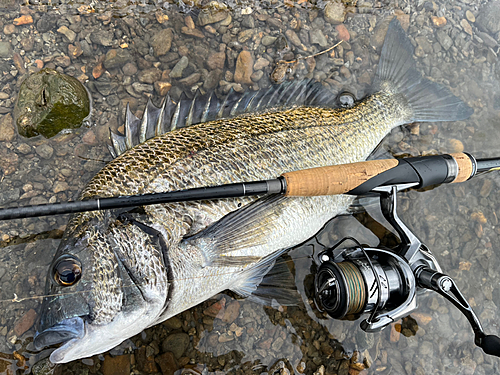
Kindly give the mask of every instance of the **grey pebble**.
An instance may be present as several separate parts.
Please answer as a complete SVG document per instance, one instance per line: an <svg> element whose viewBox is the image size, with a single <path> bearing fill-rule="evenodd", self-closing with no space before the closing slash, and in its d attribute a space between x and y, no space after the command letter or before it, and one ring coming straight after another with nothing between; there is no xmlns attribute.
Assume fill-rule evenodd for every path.
<svg viewBox="0 0 500 375"><path fill-rule="evenodd" d="M137 92L152 92L154 88L153 85L146 84L142 84L138 82L134 82L132 85L133 89Z"/></svg>
<svg viewBox="0 0 500 375"><path fill-rule="evenodd" d="M138 74L138 78L140 82L145 83L152 84L156 81L159 81L161 77L162 71L157 68L151 68L149 69L143 70Z"/></svg>
<svg viewBox="0 0 500 375"><path fill-rule="evenodd" d="M440 29L437 33L437 38L442 47L447 51L453 45L453 41L448 35L445 31L441 30Z"/></svg>
<svg viewBox="0 0 500 375"><path fill-rule="evenodd" d="M136 65L134 63L128 62L122 68L123 73L128 76L132 76L137 73L138 69Z"/></svg>
<svg viewBox="0 0 500 375"><path fill-rule="evenodd" d="M107 52L103 65L108 69L119 68L130 62L133 58L129 51L126 49L119 48L117 49L113 49Z"/></svg>
<svg viewBox="0 0 500 375"><path fill-rule="evenodd" d="M8 189L1 189L3 190L0 194L0 205L3 205L8 203L17 201L19 199L20 195L20 188L10 188Z"/></svg>
<svg viewBox="0 0 500 375"><path fill-rule="evenodd" d="M11 57L13 52L11 43L9 42L0 42L0 58L9 58Z"/></svg>
<svg viewBox="0 0 500 375"><path fill-rule="evenodd" d="M103 30L98 30L90 34L90 38L93 43L98 44L104 46L111 46L114 34L109 31Z"/></svg>
<svg viewBox="0 0 500 375"><path fill-rule="evenodd" d="M265 46L269 46L273 44L277 39L277 37L275 37L267 35L262 38L262 44Z"/></svg>
<svg viewBox="0 0 500 375"><path fill-rule="evenodd" d="M494 34L500 31L500 1L490 1L480 9L475 23L481 30L490 32Z"/></svg>
<svg viewBox="0 0 500 375"><path fill-rule="evenodd" d="M53 154L54 150L54 149L47 144L46 145L45 143L38 146L37 146L35 150L38 155L44 159L50 159Z"/></svg>
<svg viewBox="0 0 500 375"><path fill-rule="evenodd" d="M322 29L312 28L309 32L310 42L313 44L317 44L321 46L321 47L325 47L329 44L328 43L324 35L321 30Z"/></svg>
<svg viewBox="0 0 500 375"><path fill-rule="evenodd" d="M162 348L164 352L172 352L176 358L180 358L184 353L188 346L190 341L189 336L185 333L175 333L170 335L164 340L162 344Z"/></svg>
<svg viewBox="0 0 500 375"><path fill-rule="evenodd" d="M98 92L104 96L108 96L109 95L113 92L115 92L118 87L118 83L112 82L105 82L97 81L93 83Z"/></svg>
<svg viewBox="0 0 500 375"><path fill-rule="evenodd" d="M184 55L174 67L170 73L170 77L173 78L178 78L182 77L182 74L184 70L188 65L189 64L189 60L188 57L185 56Z"/></svg>

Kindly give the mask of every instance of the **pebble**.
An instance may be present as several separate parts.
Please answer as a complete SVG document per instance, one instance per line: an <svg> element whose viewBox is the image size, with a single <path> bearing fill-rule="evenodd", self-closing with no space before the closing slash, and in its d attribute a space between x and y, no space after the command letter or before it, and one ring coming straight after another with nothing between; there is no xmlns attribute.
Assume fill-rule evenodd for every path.
<svg viewBox="0 0 500 375"><path fill-rule="evenodd" d="M257 59L253 67L254 70L260 70L264 68L265 67L269 66L270 62L266 59L261 57L258 59Z"/></svg>
<svg viewBox="0 0 500 375"><path fill-rule="evenodd" d="M66 26L62 26L58 29L57 30L58 32L63 35L68 39L70 43L73 43L75 41L76 37L76 33L70 29Z"/></svg>
<svg viewBox="0 0 500 375"><path fill-rule="evenodd" d="M262 44L265 46L269 46L273 44L277 39L277 37L269 36L270 35L265 35L262 39Z"/></svg>
<svg viewBox="0 0 500 375"><path fill-rule="evenodd" d="M163 96L167 95L168 91L170 90L172 86L169 82L158 81L154 83L154 85L155 91L159 94L157 95Z"/></svg>
<svg viewBox="0 0 500 375"><path fill-rule="evenodd" d="M174 375L175 371L177 371L178 367L178 365L173 353L169 352L167 352L160 355L155 358L155 361L160 367L163 375Z"/></svg>
<svg viewBox="0 0 500 375"><path fill-rule="evenodd" d="M473 13L469 10L467 10L465 14L468 21L469 21L473 23L474 23L476 19Z"/></svg>
<svg viewBox="0 0 500 375"><path fill-rule="evenodd" d="M199 81L201 77L201 73L194 73L190 75L180 80L179 79L179 84L186 86L192 86Z"/></svg>
<svg viewBox="0 0 500 375"><path fill-rule="evenodd" d="M52 157L54 150L52 147L45 143L41 144L42 145L37 146L35 150L38 155L44 159L49 159Z"/></svg>
<svg viewBox="0 0 500 375"><path fill-rule="evenodd" d="M103 64L106 69L110 69L119 68L131 62L133 59L129 51L126 49L117 48L119 49L110 49L106 54L104 59Z"/></svg>
<svg viewBox="0 0 500 375"><path fill-rule="evenodd" d="M471 25L466 21L468 20L462 19L460 23L460 24L463 28L465 32L472 36L472 32L473 33Z"/></svg>
<svg viewBox="0 0 500 375"><path fill-rule="evenodd" d="M438 27L442 27L446 25L447 23L447 21L445 17L440 17L432 16L431 19L434 25L434 26Z"/></svg>
<svg viewBox="0 0 500 375"><path fill-rule="evenodd" d="M312 28L309 32L310 42L313 44L317 44L321 47L327 47L328 43L324 35L321 30L316 28Z"/></svg>
<svg viewBox="0 0 500 375"><path fill-rule="evenodd" d="M326 20L331 23L336 24L340 24L344 22L345 18L345 9L343 3L339 1L334 0L330 0L326 5L324 9L324 15Z"/></svg>
<svg viewBox="0 0 500 375"><path fill-rule="evenodd" d="M476 18L476 24L481 30L485 32L489 32L493 34L500 32L500 21L499 23L500 15L500 1L490 1L481 7L478 14Z"/></svg>
<svg viewBox="0 0 500 375"><path fill-rule="evenodd" d="M200 38L205 38L205 35L200 30L196 29L192 29L188 27L185 26L181 28L181 32L186 35L192 36Z"/></svg>
<svg viewBox="0 0 500 375"><path fill-rule="evenodd" d="M62 192L68 190L69 186L65 181L55 181L52 189L54 193L58 194L56 193Z"/></svg>
<svg viewBox="0 0 500 375"><path fill-rule="evenodd" d="M146 69L139 72L138 77L139 81L143 83L145 83L152 84L160 79L162 74L161 70L157 68L149 68L151 69Z"/></svg>
<svg viewBox="0 0 500 375"><path fill-rule="evenodd" d="M17 18L14 19L13 24L17 26L31 24L33 23L33 19L31 15L22 15L21 17Z"/></svg>
<svg viewBox="0 0 500 375"><path fill-rule="evenodd" d="M233 323L239 315L240 305L241 304L237 301L233 301L226 305L225 311L222 318L222 321L228 324Z"/></svg>
<svg viewBox="0 0 500 375"><path fill-rule="evenodd" d="M131 354L124 354L126 355L121 355L114 357L112 357L109 355L104 356L104 360L100 369L103 375L126 375L130 374L130 360Z"/></svg>
<svg viewBox="0 0 500 375"><path fill-rule="evenodd" d="M99 31L95 31L90 34L90 38L93 43L107 47L112 45L113 39L114 34L112 32L108 31L101 30Z"/></svg>
<svg viewBox="0 0 500 375"><path fill-rule="evenodd" d="M200 26L204 26L208 24L212 24L227 19L228 15L228 13L222 10L211 9L200 13L198 17L198 23Z"/></svg>
<svg viewBox="0 0 500 375"><path fill-rule="evenodd" d="M209 56L206 62L208 68L212 70L219 69L224 69L225 62L226 58L226 55L224 51L214 53Z"/></svg>
<svg viewBox="0 0 500 375"><path fill-rule="evenodd" d="M189 60L187 56L183 56L177 63L169 74L171 78L178 78L182 77L182 74L184 70L188 65L189 64Z"/></svg>
<svg viewBox="0 0 500 375"><path fill-rule="evenodd" d="M154 51L155 56L162 56L169 52L171 47L173 35L172 29L163 29L154 35L151 41L151 45Z"/></svg>
<svg viewBox="0 0 500 375"><path fill-rule="evenodd" d="M186 350L188 346L190 341L189 336L185 333L175 333L169 335L162 343L162 350L165 352L172 352L177 360L183 355Z"/></svg>
<svg viewBox="0 0 500 375"><path fill-rule="evenodd" d="M25 313L16 323L14 327L14 332L18 337L20 336L31 328L35 322L37 317L37 312L33 309L31 309Z"/></svg>
<svg viewBox="0 0 500 375"><path fill-rule="evenodd" d="M252 84L251 77L253 70L253 60L252 56L250 52L245 50L239 53L237 60L234 76L234 81L237 83Z"/></svg>
<svg viewBox="0 0 500 375"><path fill-rule="evenodd" d="M224 314L226 300L223 297L222 299L214 303L202 312L204 313L202 314L215 318L221 318Z"/></svg>
<svg viewBox="0 0 500 375"><path fill-rule="evenodd" d="M16 30L16 26L12 24L8 24L4 26L3 31L5 35L9 35L14 34Z"/></svg>
<svg viewBox="0 0 500 375"><path fill-rule="evenodd" d="M13 140L16 134L15 129L14 122L11 114L9 113L0 117L0 142L3 141L9 142Z"/></svg>
<svg viewBox="0 0 500 375"><path fill-rule="evenodd" d="M336 29L339 34L338 36L339 40L348 41L350 40L350 36L349 32L345 26L346 25L341 24L336 26Z"/></svg>
<svg viewBox="0 0 500 375"><path fill-rule="evenodd" d="M4 42L0 41L0 58L8 58L12 57L13 52L11 43L9 42Z"/></svg>
<svg viewBox="0 0 500 375"><path fill-rule="evenodd" d="M446 32L442 30L438 30L438 31L436 35L438 41L441 45L446 51L450 49L450 48L453 44L453 40L450 38Z"/></svg>

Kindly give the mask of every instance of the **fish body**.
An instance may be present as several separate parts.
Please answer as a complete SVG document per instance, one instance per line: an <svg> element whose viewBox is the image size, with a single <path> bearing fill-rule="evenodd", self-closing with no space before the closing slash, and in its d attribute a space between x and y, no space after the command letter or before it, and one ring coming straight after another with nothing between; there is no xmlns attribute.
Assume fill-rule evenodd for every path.
<svg viewBox="0 0 500 375"><path fill-rule="evenodd" d="M251 295L283 251L310 238L330 219L346 210L352 200L350 196L288 197L278 196L250 197L146 206L135 209L80 213L71 218L50 270L47 283L47 294L53 295L45 299L35 346L39 348L58 343L64 344L51 354L51 362L66 362L106 351L128 338L201 302L226 289L230 289L244 296ZM245 95L231 104L214 105L207 99L202 110L196 111L196 100L182 116L182 106L156 109L148 105L144 127L128 115L128 133L124 137L112 136L114 159L93 178L81 193L81 199L160 192L246 181L270 179L289 171L365 160L390 130L397 126L415 121L462 120L470 115L471 109L444 88L423 78L415 69L411 44L397 22L393 20L388 32L371 94L350 108L335 108L331 95L317 84L307 83L289 84L270 92ZM183 118L185 123L199 123L160 134L166 120ZM234 115L211 120L213 112L223 113L226 106ZM156 135L150 138L152 117ZM247 113L256 107L258 113ZM195 120L193 112L201 112ZM264 106L266 101L275 106Z"/></svg>

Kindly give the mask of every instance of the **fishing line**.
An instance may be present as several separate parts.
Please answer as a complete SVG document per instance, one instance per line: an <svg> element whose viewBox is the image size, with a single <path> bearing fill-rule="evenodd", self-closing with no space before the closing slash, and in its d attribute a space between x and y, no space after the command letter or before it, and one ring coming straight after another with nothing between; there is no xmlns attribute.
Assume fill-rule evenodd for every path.
<svg viewBox="0 0 500 375"><path fill-rule="evenodd" d="M79 294L83 294L92 292L92 288L91 290L69 292L65 293L50 294L34 296L26 297L18 297L16 293L14 293L14 299L6 299L0 300L0 303L4 303L8 302L12 303L16 303L49 297L66 296ZM242 271L236 271L230 272L220 273L216 275L210 276L201 276L186 278L179 278L175 280L176 282L193 280L202 278L206 278L219 277L225 275L237 274ZM276 262L274 266L289 263L293 263L297 260L312 258L311 256L303 256L290 260ZM148 284L131 284L122 286L121 288L127 288L140 286ZM172 283L174 280L167 280L168 283Z"/></svg>

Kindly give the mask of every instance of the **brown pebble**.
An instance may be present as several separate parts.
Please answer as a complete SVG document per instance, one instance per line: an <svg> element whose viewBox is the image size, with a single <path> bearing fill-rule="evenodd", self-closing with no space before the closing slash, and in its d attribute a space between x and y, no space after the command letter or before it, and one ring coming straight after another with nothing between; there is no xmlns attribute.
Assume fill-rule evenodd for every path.
<svg viewBox="0 0 500 375"><path fill-rule="evenodd" d="M31 309L23 315L16 323L14 327L14 332L18 337L20 336L31 328L35 322L37 317L37 312L33 309Z"/></svg>
<svg viewBox="0 0 500 375"><path fill-rule="evenodd" d="M44 65L43 61L39 59L35 60L36 67L39 69L42 69Z"/></svg>
<svg viewBox="0 0 500 375"><path fill-rule="evenodd" d="M427 325L431 320L432 322L432 316L422 313L412 313L411 316L417 321L419 325Z"/></svg>
<svg viewBox="0 0 500 375"><path fill-rule="evenodd" d="M344 24L340 24L335 27L338 33L339 33L338 38L340 40L347 41L345 42L349 41L350 37L349 31L347 29Z"/></svg>
<svg viewBox="0 0 500 375"><path fill-rule="evenodd" d="M483 224L487 223L487 220L483 213L480 211L476 211L471 214L471 219L478 222L479 223Z"/></svg>
<svg viewBox="0 0 500 375"><path fill-rule="evenodd" d="M93 69L92 74L95 79L97 79L104 73L105 69L101 60Z"/></svg>
<svg viewBox="0 0 500 375"><path fill-rule="evenodd" d="M459 270L464 271L469 271L472 265L472 263L468 261L460 261L459 264Z"/></svg>
<svg viewBox="0 0 500 375"><path fill-rule="evenodd" d="M251 77L253 70L253 60L252 56L250 52L243 50L239 55L237 59L235 72L234 75L234 81L238 83L252 84Z"/></svg>
<svg viewBox="0 0 500 375"><path fill-rule="evenodd" d="M491 192L493 188L493 184L492 180L488 179L485 179L483 183L482 187L480 191L480 195L484 198L487 198Z"/></svg>
<svg viewBox="0 0 500 375"><path fill-rule="evenodd" d="M447 23L447 21L445 17L442 17L432 16L431 19L434 25L434 26L438 27L442 27L446 25Z"/></svg>
<svg viewBox="0 0 500 375"><path fill-rule="evenodd" d="M469 10L466 11L466 16L467 20L473 23L475 22L475 17L473 13Z"/></svg>
<svg viewBox="0 0 500 375"><path fill-rule="evenodd" d="M86 132L82 138L82 142L89 145L93 145L97 144L95 134L93 130L90 130Z"/></svg>
<svg viewBox="0 0 500 375"><path fill-rule="evenodd" d="M26 72L26 70L24 61L20 54L17 52L15 52L13 56L13 58L14 64L21 74L27 73Z"/></svg>
<svg viewBox="0 0 500 375"><path fill-rule="evenodd" d="M32 24L33 23L33 19L31 15L22 15L21 17L14 19L13 24L17 26L22 25L28 24Z"/></svg>
<svg viewBox="0 0 500 375"><path fill-rule="evenodd" d="M171 83L167 82L158 81L154 83L154 85L155 91L161 96L165 96L171 88L172 87Z"/></svg>
<svg viewBox="0 0 500 375"><path fill-rule="evenodd" d="M12 24L7 24L9 25L5 25L3 31L5 35L10 35L16 32L16 26Z"/></svg>
<svg viewBox="0 0 500 375"><path fill-rule="evenodd" d="M14 122L11 114L9 113L0 118L0 141L4 141L9 142L13 140L15 136L15 131Z"/></svg>
<svg viewBox="0 0 500 375"><path fill-rule="evenodd" d="M471 25L466 21L468 20L462 19L460 23L460 24L464 29L464 31L468 34L472 36L473 33Z"/></svg>
<svg viewBox="0 0 500 375"><path fill-rule="evenodd" d="M222 318L222 321L226 323L231 323L235 321L239 314L240 304L238 301L233 301L226 306L224 314Z"/></svg>
<svg viewBox="0 0 500 375"><path fill-rule="evenodd" d="M185 22L186 26L190 29L195 29L195 24L191 16L187 16L186 18L185 16Z"/></svg>
<svg viewBox="0 0 500 375"><path fill-rule="evenodd" d="M169 20L169 17L161 12L163 11L159 10L155 13L156 18L158 22L158 23L162 24Z"/></svg>
<svg viewBox="0 0 500 375"><path fill-rule="evenodd" d="M399 327L399 330L401 330L401 325L399 324L393 324L395 323L391 324L390 337L390 341L393 342L398 342L400 338L400 331L398 331L396 327Z"/></svg>
<svg viewBox="0 0 500 375"><path fill-rule="evenodd" d="M222 299L213 304L203 311L203 314L215 318L221 318L224 314L226 300L223 297Z"/></svg>
<svg viewBox="0 0 500 375"><path fill-rule="evenodd" d="M68 45L68 52L71 57L75 58L80 56L83 52L83 51L79 42L76 42L75 45L71 44Z"/></svg>
<svg viewBox="0 0 500 375"><path fill-rule="evenodd" d="M155 358L156 363L160 366L163 375L173 375L178 368L178 365L175 358L173 353L169 352L167 352L160 355Z"/></svg>
<svg viewBox="0 0 500 375"><path fill-rule="evenodd" d="M101 368L103 375L126 375L130 374L130 354L127 354L113 357L106 355Z"/></svg>
<svg viewBox="0 0 500 375"><path fill-rule="evenodd" d="M462 142L460 140L456 139L450 139L446 142L447 150L450 152L456 153L457 152L463 152L464 150L464 146Z"/></svg>
<svg viewBox="0 0 500 375"><path fill-rule="evenodd" d="M200 30L193 28L195 29L191 29L185 26L184 25L181 29L181 31L182 33L187 35L196 37L201 38L205 38L205 35Z"/></svg>

